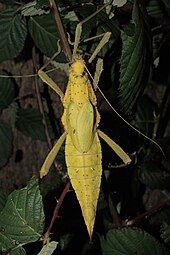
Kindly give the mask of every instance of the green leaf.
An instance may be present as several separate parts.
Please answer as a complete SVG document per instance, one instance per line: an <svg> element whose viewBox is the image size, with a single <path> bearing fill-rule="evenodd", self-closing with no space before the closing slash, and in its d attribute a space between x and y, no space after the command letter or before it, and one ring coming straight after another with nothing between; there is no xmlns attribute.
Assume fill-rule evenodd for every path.
<svg viewBox="0 0 170 255"><path fill-rule="evenodd" d="M26 22L25 18L18 13L13 9L5 9L7 10L2 10L0 13L0 61L6 60L7 59L11 59L17 56L21 51L23 49L27 33Z"/></svg>
<svg viewBox="0 0 170 255"><path fill-rule="evenodd" d="M170 246L170 225L166 224L168 223L163 223L161 227L161 238L163 238L165 243L169 244Z"/></svg>
<svg viewBox="0 0 170 255"><path fill-rule="evenodd" d="M42 117L40 113L37 109L29 108L25 109L22 109L18 110L18 112L17 116L18 116L16 124L16 128L20 131L27 136L33 138L31 139L36 139L44 141L46 141L46 138L43 124L42 119ZM52 140L55 136L53 132L51 124L47 115L46 114L46 119L49 132L51 138Z"/></svg>
<svg viewBox="0 0 170 255"><path fill-rule="evenodd" d="M113 3L114 6L121 7L127 3L127 0L114 0Z"/></svg>
<svg viewBox="0 0 170 255"><path fill-rule="evenodd" d="M15 90L15 85L14 80L9 77L10 78L2 77L1 76L5 75L3 76L8 76L8 73L0 71L0 109L7 107L14 99L16 95Z"/></svg>
<svg viewBox="0 0 170 255"><path fill-rule="evenodd" d="M25 16L30 16L41 15L45 13L49 13L49 9L48 11L43 9L37 8L37 2L35 1L31 1L33 2L30 2L24 5L21 9L21 14Z"/></svg>
<svg viewBox="0 0 170 255"><path fill-rule="evenodd" d="M48 243L44 246L43 247L41 251L39 251L41 252L37 254L39 255L49 255L53 254L54 251L57 247L58 242L54 241L52 241Z"/></svg>
<svg viewBox="0 0 170 255"><path fill-rule="evenodd" d="M62 251L66 250L72 238L72 234L68 233L66 234L65 234L60 237L60 241L59 242L61 251Z"/></svg>
<svg viewBox="0 0 170 255"><path fill-rule="evenodd" d="M57 51L57 43L59 39L59 37L57 33L55 23L53 18L50 13L46 15L36 16L30 18L28 25L29 31L37 47L38 48L46 55L50 57Z"/></svg>
<svg viewBox="0 0 170 255"><path fill-rule="evenodd" d="M120 67L120 102L122 107L125 112L131 113L137 101L139 96L143 90L147 83L150 71L150 67L152 54L151 45L151 33L149 27L147 13L143 1L139 0L135 0L133 7L132 16L133 22L135 26L134 34L132 36L127 34L126 32L122 32L122 52L120 62L121 66Z"/></svg>
<svg viewBox="0 0 170 255"><path fill-rule="evenodd" d="M140 255L166 255L168 254L164 246L159 243L156 239L149 234L148 233L136 228L123 228L121 229L113 229L109 231L106 235L106 239L103 235L100 239L101 243L102 253L104 255L133 255L131 254Z"/></svg>
<svg viewBox="0 0 170 255"><path fill-rule="evenodd" d="M13 251L17 248L24 244L37 241L41 236L44 229L44 216L42 199L39 188L38 183L38 179L34 176L25 188L12 192L9 196L6 204L4 208L0 213L0 250L8 250L12 249ZM9 253L12 254L21 254L19 253Z"/></svg>
<svg viewBox="0 0 170 255"><path fill-rule="evenodd" d="M13 136L11 128L8 124L1 122L0 123L0 168L4 166L7 163L12 152L12 146Z"/></svg>
<svg viewBox="0 0 170 255"><path fill-rule="evenodd" d="M163 3L162 5L161 1L157 0L150 0L149 2L148 0L147 9L148 15L155 19L156 22L158 23L159 20L163 18L165 14L164 12Z"/></svg>
<svg viewBox="0 0 170 255"><path fill-rule="evenodd" d="M45 7L49 5L48 0L37 0L36 3L37 1L36 8L41 8L45 6Z"/></svg>
<svg viewBox="0 0 170 255"><path fill-rule="evenodd" d="M12 249L9 253L9 255L27 255L25 250L21 247L18 246L18 247L13 250Z"/></svg>
<svg viewBox="0 0 170 255"><path fill-rule="evenodd" d="M9 250L10 250L15 247L15 240L14 238L14 242L13 244L13 240L9 238L5 235L3 234L3 230L1 227L0 232L0 251L4 252L4 253L8 251Z"/></svg>
<svg viewBox="0 0 170 255"><path fill-rule="evenodd" d="M8 196L9 192L7 190L1 189L0 190L0 210L1 212L4 207L6 203Z"/></svg>
<svg viewBox="0 0 170 255"><path fill-rule="evenodd" d="M152 189L169 189L170 178L170 174L163 169L164 170L160 169L160 168L156 162L150 160L150 161L145 162L141 167L140 173L139 175L140 181L148 187Z"/></svg>

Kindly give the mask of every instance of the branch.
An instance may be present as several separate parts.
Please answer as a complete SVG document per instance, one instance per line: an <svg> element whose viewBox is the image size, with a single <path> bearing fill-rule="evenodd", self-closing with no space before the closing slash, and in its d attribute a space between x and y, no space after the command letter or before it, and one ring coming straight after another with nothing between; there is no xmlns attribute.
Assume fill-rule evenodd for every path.
<svg viewBox="0 0 170 255"><path fill-rule="evenodd" d="M169 206L170 204L170 200L168 200L170 199L166 200L155 206L154 206L146 212L136 217L135 219L126 221L125 224L125 226L131 226L140 221L144 218L145 219L146 219L151 215L155 213L163 207L165 206Z"/></svg>
<svg viewBox="0 0 170 255"><path fill-rule="evenodd" d="M50 8L52 14L54 18L56 25L56 27L58 31L61 42L61 47L67 58L70 63L72 60L72 54L65 31L61 20L59 12L54 0L49 0Z"/></svg>
<svg viewBox="0 0 170 255"><path fill-rule="evenodd" d="M44 237L42 239L44 243L46 243L48 239L51 232L51 230L56 219L56 218L60 217L58 216L59 210L60 208L66 195L70 190L70 181L69 179L62 193L61 194L59 199L57 200L56 201L56 206L53 212L53 216L52 216L50 224L45 234L44 233Z"/></svg>

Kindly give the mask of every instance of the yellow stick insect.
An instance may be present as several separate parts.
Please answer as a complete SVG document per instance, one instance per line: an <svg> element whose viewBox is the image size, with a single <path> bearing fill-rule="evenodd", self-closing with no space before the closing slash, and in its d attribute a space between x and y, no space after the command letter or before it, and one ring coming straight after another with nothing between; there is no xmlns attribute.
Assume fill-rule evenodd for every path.
<svg viewBox="0 0 170 255"><path fill-rule="evenodd" d="M95 94L91 84L90 77L88 73L84 62L81 56L77 54L78 47L81 35L82 25L85 21L85 20L77 25L75 36L75 40L72 58L72 61L69 72L69 77L65 95L48 75L43 71L44 67L39 70L38 74L41 79L60 96L61 101L64 107L64 112L61 119L65 130L45 159L40 172L40 177L47 175L51 166L54 161L61 146L65 140L65 159L70 180L79 202L90 239L92 238L97 206L101 182L102 170L102 152L99 137L103 139L114 151L122 160L126 164L130 164L131 160L129 156L125 153L121 147L112 140L98 128L100 120L100 115L97 109L97 102ZM89 60L90 63L93 60L105 43L109 40L110 32L107 32L103 37L96 49ZM100 67L100 74L102 70L101 62L98 62ZM94 84L100 78L95 78Z"/></svg>

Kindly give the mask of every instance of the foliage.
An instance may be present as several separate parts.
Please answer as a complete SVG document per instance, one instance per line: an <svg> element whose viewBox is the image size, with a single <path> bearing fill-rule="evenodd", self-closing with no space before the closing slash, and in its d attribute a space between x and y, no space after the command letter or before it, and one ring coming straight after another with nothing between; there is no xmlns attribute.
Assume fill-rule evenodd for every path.
<svg viewBox="0 0 170 255"><path fill-rule="evenodd" d="M0 249L4 252L10 250L10 254L16 254L17 251L19 255L20 254L25 254L24 250L23 250L22 246L28 243L37 241L40 237L44 228L44 217L42 199L38 185L37 178L33 177L32 179L25 188L12 192L8 197L6 204L1 212L0 229L1 229L0 236L1 236Z"/></svg>
<svg viewBox="0 0 170 255"><path fill-rule="evenodd" d="M64 174L54 173L52 180L40 186L37 179L34 175L25 188L15 190L10 193L6 190L0 189L0 250L5 254L16 255L33 254L32 249L38 254L59 254L87 254L88 249L94 254L170 254L170 224L169 220L170 216L170 174L164 156L157 146L127 125L108 110L103 99L99 98L99 111L101 111L101 123L107 132L111 131L111 135L121 142L121 146L133 155L135 150L134 162L131 166L109 170L117 164L117 158L103 147L103 168L110 171L107 181L104 176L98 204L98 209L95 230L98 234L94 236L94 241L91 245L86 243L87 235L79 208L73 192L68 192L60 210L61 219L57 219L52 231L54 234L49 237L45 235L45 224L49 225L55 205L54 197L60 198L65 182ZM170 5L168 0L133 0L123 1L123 5L117 6L113 4L107 11L103 10L83 25L83 29L80 46L80 53L84 54L85 62L94 50L100 39L100 35L108 31L113 32L109 42L103 47L98 56L104 59L104 70L99 84L106 93L110 95L109 99L123 116L140 131L161 144L163 150L168 158L169 141L168 126L170 105L169 100L170 75L168 66L169 60L168 54L170 50L169 40L170 36ZM47 0L26 1L0 0L0 65L1 69L0 74L0 167L3 172L14 152L14 143L16 129L29 138L32 143L37 140L44 142L48 137L53 140L59 136L62 128L53 113L54 107L48 97L48 92L41 87L40 92L32 93L34 98L40 97L46 105L43 117L41 106L39 110L22 99L28 97L29 92L22 93L21 79L26 79L32 84L31 76L20 79L12 70L4 67L3 63L23 63L32 59L35 71L41 64L42 57L52 57L55 52L60 51L53 63L57 68L68 70L68 62L58 43L60 36L57 31L54 19L50 12ZM99 8L101 1L70 1L57 1L62 21L65 29L69 35L69 41L74 41L74 34L77 23L87 17ZM57 160L65 166L63 160L63 151L61 151ZM95 62L87 67L94 73ZM35 64L34 48L38 56L38 64ZM151 195L156 191L160 193L158 197ZM44 121L48 127L44 129ZM58 108L59 102L54 106ZM92 40L85 40L96 37Z"/></svg>
<svg viewBox="0 0 170 255"><path fill-rule="evenodd" d="M167 254L167 252L164 246L157 242L155 238L152 237L152 236L145 232L136 228L124 228L120 229L113 229L107 232L106 238L102 236L101 239L101 245L103 252L104 255L107 254L137 254L155 254L160 255Z"/></svg>

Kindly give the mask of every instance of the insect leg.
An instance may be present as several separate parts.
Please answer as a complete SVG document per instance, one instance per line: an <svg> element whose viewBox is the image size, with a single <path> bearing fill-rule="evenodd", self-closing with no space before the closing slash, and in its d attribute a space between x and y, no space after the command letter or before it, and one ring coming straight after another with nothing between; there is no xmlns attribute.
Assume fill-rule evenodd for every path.
<svg viewBox="0 0 170 255"><path fill-rule="evenodd" d="M88 61L90 63L91 63L103 47L109 40L110 36L111 36L111 32L106 32L103 36L96 48Z"/></svg>
<svg viewBox="0 0 170 255"><path fill-rule="evenodd" d="M130 164L132 160L130 158L118 144L116 143L104 133L102 131L98 130L97 131L98 135L113 149L118 156L122 159L125 164Z"/></svg>
<svg viewBox="0 0 170 255"><path fill-rule="evenodd" d="M73 59L75 58L77 51L81 36L82 30L82 25L86 22L93 18L96 15L108 5L110 5L108 4L110 3L106 4L100 8L100 9L93 13L89 16L83 20L79 23L78 24L76 28L75 35L75 39L73 53Z"/></svg>
<svg viewBox="0 0 170 255"><path fill-rule="evenodd" d="M46 64L42 66L38 72L38 75L44 83L45 83L51 88L60 96L62 102L64 95L64 94L54 81L43 71L49 64L61 51L60 45L58 40L58 49L56 53L48 60Z"/></svg>
<svg viewBox="0 0 170 255"><path fill-rule="evenodd" d="M87 72L93 81L93 87L95 91L97 90L99 81L100 79L101 74L103 70L103 60L100 58L97 59L95 74L94 75L94 79L93 77L86 66L85 67Z"/></svg>
<svg viewBox="0 0 170 255"><path fill-rule="evenodd" d="M42 81L44 82L51 88L60 96L62 102L64 95L64 94L54 81L41 69L38 71L38 74Z"/></svg>
<svg viewBox="0 0 170 255"><path fill-rule="evenodd" d="M94 89L96 92L97 89L100 77L103 70L103 60L100 58L98 58L96 65L96 70L94 75L93 84Z"/></svg>
<svg viewBox="0 0 170 255"><path fill-rule="evenodd" d="M46 175L47 175L52 164L53 163L58 152L66 137L67 133L65 131L57 141L51 150L48 154L41 168L40 173L40 178L42 178Z"/></svg>

